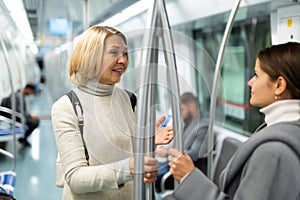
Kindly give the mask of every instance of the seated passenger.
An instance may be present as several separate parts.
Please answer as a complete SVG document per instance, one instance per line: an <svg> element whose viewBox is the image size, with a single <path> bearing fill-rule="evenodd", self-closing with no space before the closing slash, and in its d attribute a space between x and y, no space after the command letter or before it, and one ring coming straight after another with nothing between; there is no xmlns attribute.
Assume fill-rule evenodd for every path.
<svg viewBox="0 0 300 200"><path fill-rule="evenodd" d="M250 105L262 107L261 112L265 114L266 127L259 129L242 145L238 149L220 176L220 188L210 180L200 171L195 168L190 156L185 153L183 154L175 149L168 150L170 171L176 180L180 181L180 184L172 194L165 199L169 200L174 199L178 200L191 199L219 200L224 199L247 200L264 200L268 199L277 200L295 200L300 198L300 124L300 43L289 42L284 44L276 45L265 49L259 52L254 69L255 73L254 77L247 82L251 89Z"/></svg>
<svg viewBox="0 0 300 200"><path fill-rule="evenodd" d="M200 151L205 137L207 133L209 124L207 119L201 115L198 98L191 93L188 92L181 95L180 100L181 113L184 121L183 139L184 149L186 153L190 156L196 166L201 169L206 174L206 162L201 161L201 159L205 160L204 158L200 158Z"/></svg>
<svg viewBox="0 0 300 200"><path fill-rule="evenodd" d="M185 152L192 158L194 165L201 169L206 175L207 171L207 158L200 158L200 151L205 137L207 133L209 123L205 117L201 116L200 111L198 99L196 96L189 92L186 92L180 96L180 102L181 114L184 122L183 137L183 147ZM161 162L159 170L158 177L156 181L156 188L159 193L160 190L160 182L163 175L168 171L169 171L169 167L167 163L167 158L165 162ZM156 155L160 157L167 157L167 149L170 145L166 146L162 146L158 147L156 151ZM173 186L165 186L169 189Z"/></svg>
<svg viewBox="0 0 300 200"><path fill-rule="evenodd" d="M26 131L24 137L18 139L19 142L26 147L32 146L31 145L27 139L31 134L38 126L40 120L38 116L28 113L25 100L25 97L31 95L35 93L35 85L30 83L23 88L23 89L18 91L15 95L16 109L17 112L21 113L24 113L25 122L26 126ZM1 106L12 109L12 106L11 101L12 95L8 97L1 100ZM11 118L11 115L1 111L1 115ZM21 119L17 117L17 119L16 117L17 122L21 122ZM23 112L21 108L21 104L23 104ZM22 93L22 94L19 93L23 92Z"/></svg>

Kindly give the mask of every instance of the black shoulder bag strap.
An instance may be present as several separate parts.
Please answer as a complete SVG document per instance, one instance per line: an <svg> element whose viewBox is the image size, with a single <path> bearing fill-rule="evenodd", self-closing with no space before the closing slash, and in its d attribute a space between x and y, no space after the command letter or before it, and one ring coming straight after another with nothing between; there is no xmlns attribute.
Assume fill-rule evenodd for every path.
<svg viewBox="0 0 300 200"><path fill-rule="evenodd" d="M85 151L85 155L88 162L89 160L89 155L84 141L83 134L83 128L84 122L83 113L83 109L78 97L74 91L72 90L66 94L69 98L73 106L73 108L78 119L78 124L80 131L83 143L83 144ZM131 92L127 90L125 90L127 93L129 95L131 104L133 111L135 111L135 108L137 100L136 95Z"/></svg>
<svg viewBox="0 0 300 200"><path fill-rule="evenodd" d="M135 108L137 101L137 97L135 96L136 95L131 92L125 89L125 90L129 96L130 98L132 108L135 113Z"/></svg>
<svg viewBox="0 0 300 200"><path fill-rule="evenodd" d="M83 136L83 128L84 124L83 111L82 106L76 93L72 90L66 94L69 98L73 106L73 108L77 117L78 121L78 124L80 131L83 143L83 144L85 151L86 160L89 162L89 156L85 143Z"/></svg>

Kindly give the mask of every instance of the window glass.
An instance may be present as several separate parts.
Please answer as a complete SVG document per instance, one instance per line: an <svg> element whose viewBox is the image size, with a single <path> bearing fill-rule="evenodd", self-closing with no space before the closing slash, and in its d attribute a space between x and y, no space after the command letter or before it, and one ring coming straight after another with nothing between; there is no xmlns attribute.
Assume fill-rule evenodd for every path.
<svg viewBox="0 0 300 200"><path fill-rule="evenodd" d="M255 25L252 19L246 19L241 21L235 22L228 42L224 54L221 73L221 80L220 85L222 94L217 98L217 104L224 110L218 110L224 113L225 117L224 127L235 131L245 135L251 134L259 124L263 123L263 116L258 110L259 108L254 107L249 104L250 93L250 89L247 83L254 73L253 70L258 50L262 49L271 44L271 33L269 16L261 16L255 19ZM221 43L225 27L224 22L218 26L201 28L195 31L195 40L203 46L211 56L216 61ZM210 96L205 96L206 102L202 102L202 111L209 115ZM201 86L202 79L198 79L198 84ZM201 62L198 58L197 62ZM200 93L201 87L198 93Z"/></svg>

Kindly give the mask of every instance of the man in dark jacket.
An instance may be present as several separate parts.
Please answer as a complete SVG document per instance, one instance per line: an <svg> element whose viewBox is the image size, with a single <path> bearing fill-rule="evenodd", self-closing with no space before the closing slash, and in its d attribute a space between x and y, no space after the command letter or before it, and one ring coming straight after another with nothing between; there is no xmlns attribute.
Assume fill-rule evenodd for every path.
<svg viewBox="0 0 300 200"><path fill-rule="evenodd" d="M40 121L38 117L39 116L32 115L28 113L26 107L25 98L23 97L28 96L34 94L35 90L35 86L32 84L27 84L20 92L20 90L16 93L15 97L16 101L16 111L20 113L24 114L25 121L26 127L27 128L24 137L19 139L18 141L25 146L31 146L27 139L31 134L38 126ZM11 101L12 95L8 97L1 100L1 106L12 109L12 105ZM1 116L2 115L6 117L11 118L11 115L6 113L1 112ZM20 118L15 119L19 122L21 122ZM22 106L23 108L23 113L22 110ZM19 93L22 92L22 94Z"/></svg>
<svg viewBox="0 0 300 200"><path fill-rule="evenodd" d="M189 92L185 92L187 93L182 94L180 98L180 102L181 114L183 118L184 122L183 139L183 144L185 152L191 157L195 165L199 168L206 173L206 163L205 159L200 157L201 148L204 143L206 134L207 134L209 122L205 117L201 116L198 99L196 96Z"/></svg>
<svg viewBox="0 0 300 200"><path fill-rule="evenodd" d="M194 164L199 169L205 174L207 173L207 158L201 156L201 151L202 145L205 145L205 137L207 133L209 123L207 119L201 115L198 98L194 94L190 92L184 92L180 97L180 102L181 114L184 122L183 137L183 143L184 151L191 157ZM160 163L159 172L156 183L156 190L160 193L160 184L162 176L169 170L168 162ZM162 157L167 157L167 148L161 146L157 150L155 155ZM170 186L166 183L166 189L173 189L173 180Z"/></svg>

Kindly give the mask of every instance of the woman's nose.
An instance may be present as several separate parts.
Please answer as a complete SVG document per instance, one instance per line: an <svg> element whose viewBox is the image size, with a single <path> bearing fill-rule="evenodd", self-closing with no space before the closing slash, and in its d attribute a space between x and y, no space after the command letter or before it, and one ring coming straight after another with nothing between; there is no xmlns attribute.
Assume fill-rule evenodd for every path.
<svg viewBox="0 0 300 200"><path fill-rule="evenodd" d="M254 79L254 77L253 77L248 81L247 85L251 87L252 87Z"/></svg>
<svg viewBox="0 0 300 200"><path fill-rule="evenodd" d="M127 61L127 56L125 55L120 55L118 58L118 59L117 63L121 64L122 63L126 63Z"/></svg>

